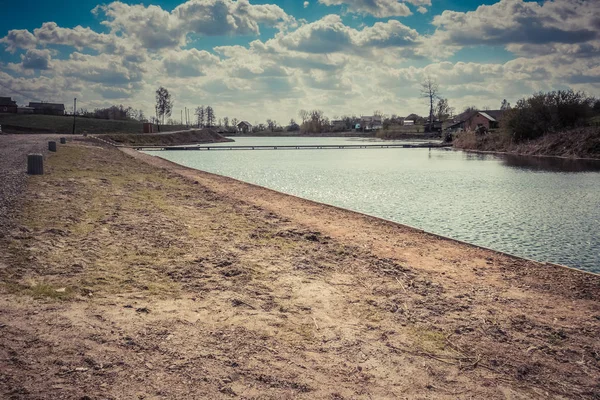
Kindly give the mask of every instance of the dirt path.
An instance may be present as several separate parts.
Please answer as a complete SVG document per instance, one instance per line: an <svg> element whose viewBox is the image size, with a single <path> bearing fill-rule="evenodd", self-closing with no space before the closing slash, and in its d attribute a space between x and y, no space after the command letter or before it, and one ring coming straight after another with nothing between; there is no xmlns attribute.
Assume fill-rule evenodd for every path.
<svg viewBox="0 0 600 400"><path fill-rule="evenodd" d="M600 277L521 261L411 230L401 226L303 200L214 175L189 170L154 157L134 154L151 164L142 163L117 151L93 146L71 145L48 160L49 175L30 178L25 202L18 216L19 227L1 242L7 267L0 269L0 398L33 398L304 398L308 399L457 398L597 398L600 394L600 302Z"/></svg>
<svg viewBox="0 0 600 400"><path fill-rule="evenodd" d="M0 134L0 235L6 232L9 227L9 210L11 210L15 202L21 195L25 187L27 166L27 154L32 153L38 153L47 154L48 140L58 140L59 135L22 135Z"/></svg>

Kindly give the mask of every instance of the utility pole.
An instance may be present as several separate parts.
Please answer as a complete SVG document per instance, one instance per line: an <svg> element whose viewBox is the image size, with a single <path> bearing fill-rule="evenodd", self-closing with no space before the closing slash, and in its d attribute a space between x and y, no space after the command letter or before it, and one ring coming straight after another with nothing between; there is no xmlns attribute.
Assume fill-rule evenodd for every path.
<svg viewBox="0 0 600 400"><path fill-rule="evenodd" d="M183 110L181 110L181 115L180 122L181 120L181 125L183 125Z"/></svg>
<svg viewBox="0 0 600 400"><path fill-rule="evenodd" d="M75 134L76 124L76 98L74 98L74 103L73 120L73 125L72 132L73 136Z"/></svg>

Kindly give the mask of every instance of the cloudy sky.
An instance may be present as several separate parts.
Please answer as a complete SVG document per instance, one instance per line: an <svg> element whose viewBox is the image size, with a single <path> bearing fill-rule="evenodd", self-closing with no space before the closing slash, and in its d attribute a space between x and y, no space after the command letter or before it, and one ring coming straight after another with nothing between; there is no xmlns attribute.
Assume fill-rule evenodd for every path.
<svg viewBox="0 0 600 400"><path fill-rule="evenodd" d="M479 1L463 0L224 0L154 1L152 5L134 1L101 3L97 0L63 0L60 7L51 1L25 0L0 3L0 96L13 96L21 105L28 101L71 102L75 96L84 109L121 104L143 109L148 115L154 111L154 92L161 84L172 92L175 102L174 116L179 117L181 108L212 104L218 117L227 116L259 123L271 117L284 125L302 109L323 109L328 116L371 114L376 109L388 114L428 113L426 104L419 96L420 82L428 75L438 81L443 96L459 111L469 105L497 108L504 97L511 102L534 92L570 88L600 96L600 0L525 1L521 0Z"/></svg>

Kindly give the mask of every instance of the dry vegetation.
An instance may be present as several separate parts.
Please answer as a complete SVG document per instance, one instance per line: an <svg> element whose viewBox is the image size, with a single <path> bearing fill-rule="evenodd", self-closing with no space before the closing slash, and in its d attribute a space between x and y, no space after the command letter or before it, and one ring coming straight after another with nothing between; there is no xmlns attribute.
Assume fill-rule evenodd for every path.
<svg viewBox="0 0 600 400"><path fill-rule="evenodd" d="M67 115L61 116L30 114L8 114L4 113L0 115L0 123L3 127L3 131L11 133L48 133L71 134L73 125L73 117ZM86 133L91 134L137 134L143 132L143 123L135 120L112 120L95 118L91 118L78 116L76 120L76 134ZM187 129L187 125L160 125L161 132L167 132L176 131ZM154 128L156 131L157 127L155 124Z"/></svg>
<svg viewBox="0 0 600 400"><path fill-rule="evenodd" d="M18 228L1 239L0 278L0 397L9 399L76 398L128 399L135 398L304 398L308 399L379 398L541 398L598 398L600 369L600 277L528 262L444 240L394 224L305 201L228 179L185 169L147 155L135 155L167 169L145 164L118 151L86 144L68 144L47 160L47 175L32 177L16 220Z"/></svg>
<svg viewBox="0 0 600 400"><path fill-rule="evenodd" d="M212 129L194 129L169 133L143 134L110 134L100 135L99 137L110 140L118 144L129 146L165 146L195 144L222 142L228 142L233 140L224 137Z"/></svg>
<svg viewBox="0 0 600 400"><path fill-rule="evenodd" d="M454 141L454 146L459 149L499 152L527 155L533 155L556 156L574 158L600 158L600 127L588 127L586 128L578 128L556 133L548 134L536 139L515 143L503 130L480 136L470 131L460 133Z"/></svg>

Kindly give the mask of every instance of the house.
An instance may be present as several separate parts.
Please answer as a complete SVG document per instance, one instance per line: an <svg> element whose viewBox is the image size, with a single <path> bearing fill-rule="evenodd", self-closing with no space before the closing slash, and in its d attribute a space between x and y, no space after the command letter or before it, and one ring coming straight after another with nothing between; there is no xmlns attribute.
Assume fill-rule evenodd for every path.
<svg viewBox="0 0 600 400"><path fill-rule="evenodd" d="M18 109L16 102L11 99L13 98L7 97L0 97L0 113L17 113L17 107Z"/></svg>
<svg viewBox="0 0 600 400"><path fill-rule="evenodd" d="M503 112L502 110L488 110L486 111L480 111L472 113L466 121L466 129L473 130L473 131L480 127L483 127L487 130L491 129L495 129L499 127L499 120L502 116Z"/></svg>
<svg viewBox="0 0 600 400"><path fill-rule="evenodd" d="M252 131L252 126L249 122L245 121L242 121L237 124L237 129L239 133L248 133Z"/></svg>
<svg viewBox="0 0 600 400"><path fill-rule="evenodd" d="M382 121L382 117L377 115L375 116L362 116L360 125L366 130L378 130L382 128L383 126Z"/></svg>
<svg viewBox="0 0 600 400"><path fill-rule="evenodd" d="M434 121L430 123L428 121L425 125L425 132L434 132L441 133L442 131L442 122L438 120L434 120Z"/></svg>
<svg viewBox="0 0 600 400"><path fill-rule="evenodd" d="M34 108L34 114L57 115L65 115L65 108L64 104L53 103L35 102L30 102L28 107Z"/></svg>
<svg viewBox="0 0 600 400"><path fill-rule="evenodd" d="M331 122L332 130L337 132L339 131L343 131L347 129L346 126L346 122L343 120L332 120Z"/></svg>
<svg viewBox="0 0 600 400"><path fill-rule="evenodd" d="M413 126L415 125L415 121L414 120L410 120L404 119L403 121L403 125L406 126Z"/></svg>
<svg viewBox="0 0 600 400"><path fill-rule="evenodd" d="M505 112L502 110L486 110L484 111L473 111L469 113L464 113L458 116L458 118L450 125L445 128L450 131L470 130L474 131L481 127L485 128L487 130L499 128L499 122Z"/></svg>
<svg viewBox="0 0 600 400"><path fill-rule="evenodd" d="M31 107L18 107L17 109L17 113L20 114L33 114L35 110Z"/></svg>

